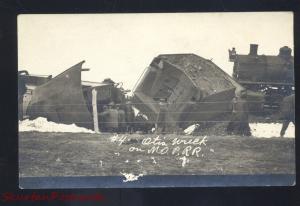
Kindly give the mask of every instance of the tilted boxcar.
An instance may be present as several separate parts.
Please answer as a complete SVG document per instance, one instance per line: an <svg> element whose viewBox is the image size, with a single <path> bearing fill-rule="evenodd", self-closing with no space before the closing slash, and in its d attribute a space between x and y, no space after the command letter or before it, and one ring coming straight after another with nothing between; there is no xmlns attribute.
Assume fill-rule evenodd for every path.
<svg viewBox="0 0 300 206"><path fill-rule="evenodd" d="M160 108L159 103L160 99L165 99L168 105L168 110L167 123L170 130L179 128L183 129L192 124L203 122L220 120L217 117L225 113L231 113L231 101L235 94L236 87L231 77L211 61L194 54L166 54L155 57L142 77L134 91L133 101L136 107L145 114L152 122L156 121Z"/></svg>

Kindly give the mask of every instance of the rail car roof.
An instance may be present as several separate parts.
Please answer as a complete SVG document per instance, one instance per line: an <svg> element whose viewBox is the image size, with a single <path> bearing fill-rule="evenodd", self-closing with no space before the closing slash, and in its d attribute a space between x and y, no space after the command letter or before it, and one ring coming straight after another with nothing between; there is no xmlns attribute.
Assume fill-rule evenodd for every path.
<svg viewBox="0 0 300 206"><path fill-rule="evenodd" d="M210 60L204 58L192 53L187 53L183 54L163 54L159 55L152 61L151 65L155 64L159 64L160 60L161 60L170 64L174 67L180 70L184 73L189 77L196 87L204 89L205 85L204 82L211 82L211 86L213 86L217 91L232 88L233 86L232 82L229 80L230 76Z"/></svg>
<svg viewBox="0 0 300 206"><path fill-rule="evenodd" d="M235 62L244 63L244 64L259 63L266 63L271 65L285 64L287 60L288 59L284 58L278 55L279 56L271 55L236 55L236 58ZM293 56L292 55L288 60L292 62L293 64L294 60Z"/></svg>

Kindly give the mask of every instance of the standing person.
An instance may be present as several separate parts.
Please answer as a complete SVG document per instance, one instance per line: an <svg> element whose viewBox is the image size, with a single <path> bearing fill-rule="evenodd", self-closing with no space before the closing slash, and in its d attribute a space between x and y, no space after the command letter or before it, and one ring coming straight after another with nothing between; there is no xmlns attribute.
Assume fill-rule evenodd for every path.
<svg viewBox="0 0 300 206"><path fill-rule="evenodd" d="M228 134L234 135L247 136L251 136L251 132L249 124L248 116L248 112L249 112L247 100L246 101L247 94L246 90L242 90L236 97L233 98L232 106L233 105L231 121L229 123L227 127L227 130Z"/></svg>
<svg viewBox="0 0 300 206"><path fill-rule="evenodd" d="M99 114L99 119L100 123L99 124L101 132L107 132L107 122L106 124L108 117L108 108L105 104L103 107L103 111Z"/></svg>
<svg viewBox="0 0 300 206"><path fill-rule="evenodd" d="M292 123L295 124L295 95L293 94L284 98L280 109L280 117L283 122L282 127L280 133L280 137L283 137L287 129L290 122L294 122Z"/></svg>
<svg viewBox="0 0 300 206"><path fill-rule="evenodd" d="M167 120L168 110L167 99L160 99L159 106L159 111L156 122L156 132L159 133L165 134L167 129Z"/></svg>
<svg viewBox="0 0 300 206"><path fill-rule="evenodd" d="M134 122L135 116L134 111L131 104L131 101L127 101L125 105L124 106L125 115L126 127L126 132L132 133L133 128L134 126Z"/></svg>
<svg viewBox="0 0 300 206"><path fill-rule="evenodd" d="M18 118L19 120L23 120L23 102L24 94L25 94L27 90L26 85L24 78L22 78L23 75L21 74L26 73L24 74L28 75L28 72L25 70L23 70L18 72Z"/></svg>
<svg viewBox="0 0 300 206"><path fill-rule="evenodd" d="M117 132L118 130L118 111L119 110L115 109L115 105L114 102L111 102L109 105L108 110L108 114L106 123L108 131L109 132Z"/></svg>
<svg viewBox="0 0 300 206"><path fill-rule="evenodd" d="M144 130L144 127L146 120L140 112L139 111L136 117L135 115L134 122L134 129L133 127L134 132L140 132Z"/></svg>
<svg viewBox="0 0 300 206"><path fill-rule="evenodd" d="M118 112L118 131L121 133L125 132L126 126L125 117L125 113L123 109L120 109L120 108L118 105L117 108L116 108Z"/></svg>

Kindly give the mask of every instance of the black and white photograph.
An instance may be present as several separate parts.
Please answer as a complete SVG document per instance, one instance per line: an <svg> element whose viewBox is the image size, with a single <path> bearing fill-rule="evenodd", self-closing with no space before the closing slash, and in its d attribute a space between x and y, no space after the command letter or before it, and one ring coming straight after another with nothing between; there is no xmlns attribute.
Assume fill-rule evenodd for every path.
<svg viewBox="0 0 300 206"><path fill-rule="evenodd" d="M293 12L213 12L209 13L149 13L91 14L18 14L18 97L19 187L23 189L62 188L185 187L268 186L295 186L295 101Z"/></svg>

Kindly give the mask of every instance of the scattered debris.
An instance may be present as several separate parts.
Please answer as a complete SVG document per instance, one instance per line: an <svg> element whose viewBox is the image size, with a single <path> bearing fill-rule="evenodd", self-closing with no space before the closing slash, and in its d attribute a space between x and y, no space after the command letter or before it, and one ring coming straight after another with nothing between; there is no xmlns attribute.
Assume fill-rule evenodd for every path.
<svg viewBox="0 0 300 206"><path fill-rule="evenodd" d="M199 124L194 124L190 126L184 130L184 133L188 135L191 135L195 130L196 129L199 127Z"/></svg>

